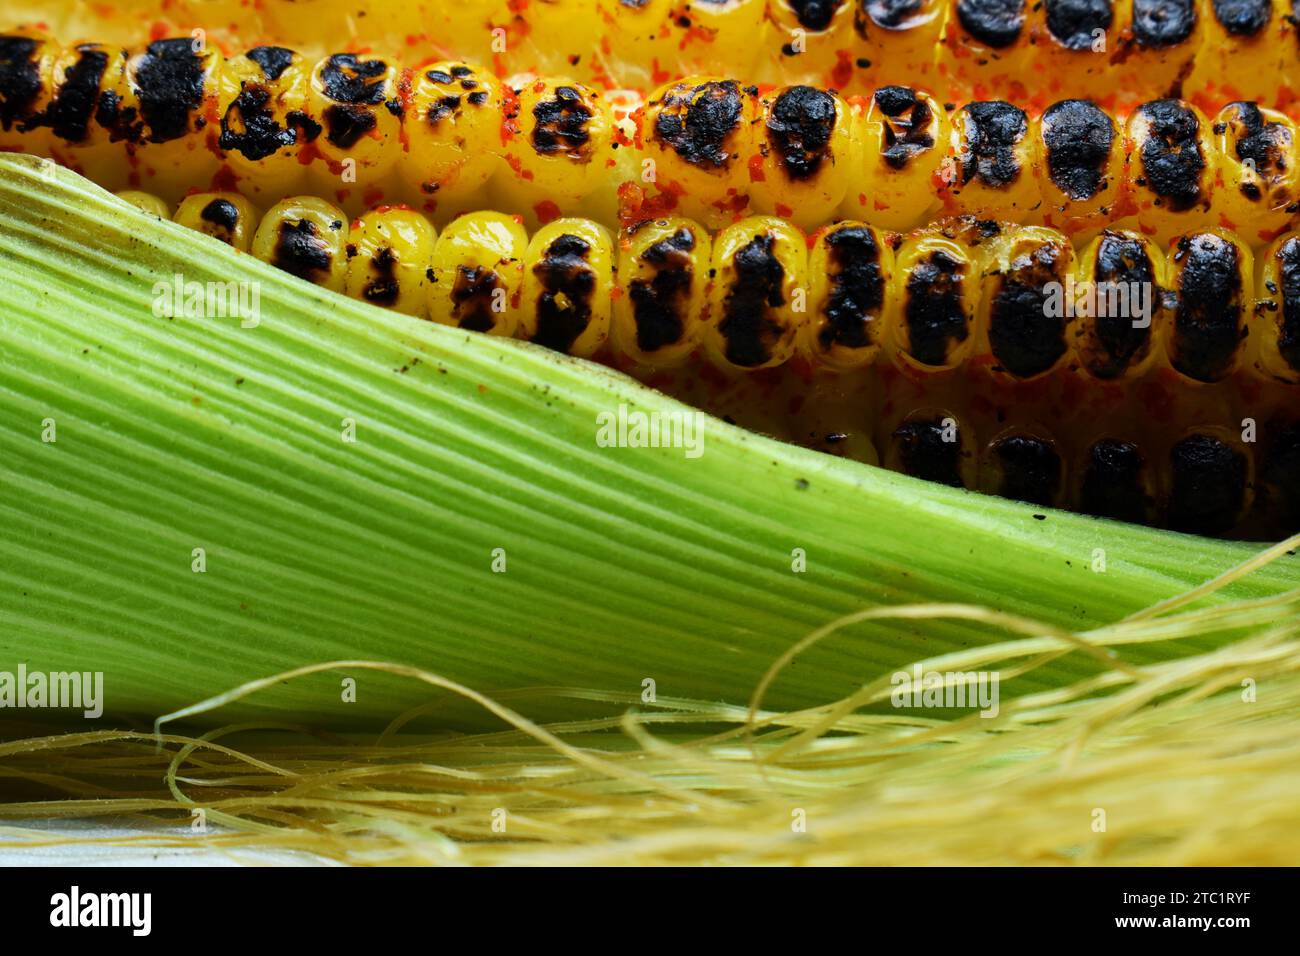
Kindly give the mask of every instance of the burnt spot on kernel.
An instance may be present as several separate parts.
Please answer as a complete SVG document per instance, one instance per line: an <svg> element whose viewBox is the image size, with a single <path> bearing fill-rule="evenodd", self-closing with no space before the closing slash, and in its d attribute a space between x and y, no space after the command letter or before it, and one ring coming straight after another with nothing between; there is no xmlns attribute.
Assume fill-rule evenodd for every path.
<svg viewBox="0 0 1300 956"><path fill-rule="evenodd" d="M156 41L150 44L135 66L134 77L140 105L140 114L149 133L145 140L152 143L163 143L182 137L191 130L191 116L200 113L205 94L204 56L194 50L193 39L186 37Z"/></svg>
<svg viewBox="0 0 1300 956"><path fill-rule="evenodd" d="M734 157L726 144L733 132L739 128L742 114L742 99L739 84L734 80L708 81L698 86L676 85L664 94L661 110L656 117L654 127L655 137L672 148L683 160L693 165L720 168L726 167Z"/></svg>
<svg viewBox="0 0 1300 956"><path fill-rule="evenodd" d="M916 361L929 366L947 366L952 345L965 341L969 333L963 302L968 263L937 249L913 267L907 281L904 320L908 331L909 353Z"/></svg>
<svg viewBox="0 0 1300 956"><path fill-rule="evenodd" d="M1266 177L1286 170L1292 143L1290 131L1283 124L1266 121L1258 105L1252 102L1234 102L1228 107L1232 112L1232 132L1235 138L1234 151L1236 158L1244 164L1249 163L1260 177ZM1246 181L1241 184L1241 190L1249 199L1257 201L1262 198L1262 191L1254 181Z"/></svg>
<svg viewBox="0 0 1300 956"><path fill-rule="evenodd" d="M29 118L42 86L38 54L41 44L35 38L8 35L0 37L0 126L7 132L17 123Z"/></svg>
<svg viewBox="0 0 1300 956"><path fill-rule="evenodd" d="M1146 463L1139 449L1135 444L1117 439L1106 438L1095 442L1086 453L1080 490L1080 510L1090 515L1134 523L1145 523L1150 515L1152 504L1144 476Z"/></svg>
<svg viewBox="0 0 1300 956"><path fill-rule="evenodd" d="M958 0L957 7L958 18L965 31L987 46L998 49L1007 47L1015 43L1023 27L1025 18L1025 0Z"/></svg>
<svg viewBox="0 0 1300 956"><path fill-rule="evenodd" d="M1109 31L1113 21L1113 0L1045 0L1047 13L1046 22L1052 37L1065 48L1074 51L1090 50L1095 41L1096 31Z"/></svg>
<svg viewBox="0 0 1300 956"><path fill-rule="evenodd" d="M1144 357L1151 344L1151 312L1155 307L1156 292L1153 262L1145 245L1133 237L1107 231L1099 243L1092 277L1095 300L1092 317L1083 319L1092 336L1091 348L1085 351L1084 361L1090 373L1099 379L1115 379ZM1134 291L1147 310L1146 316L1135 314ZM1118 294L1112 295L1112 291L1127 290L1128 309L1120 306L1124 299Z"/></svg>
<svg viewBox="0 0 1300 956"><path fill-rule="evenodd" d="M996 463L999 477L996 493L1000 496L1043 506L1053 506L1058 495L1062 472L1061 458L1054 442L1031 435L1009 435L995 441L989 449Z"/></svg>
<svg viewBox="0 0 1300 956"><path fill-rule="evenodd" d="M1282 357L1293 370L1300 371L1300 239L1292 238L1282 243L1275 254L1278 266L1280 309L1281 309L1277 347Z"/></svg>
<svg viewBox="0 0 1300 956"><path fill-rule="evenodd" d="M1272 11L1271 0L1211 0L1214 16L1228 34L1235 36L1254 36L1264 29L1270 20Z"/></svg>
<svg viewBox="0 0 1300 956"><path fill-rule="evenodd" d="M583 160L589 157L587 148L590 138L588 125L595 113L586 102L581 92L569 86L556 87L553 98L540 100L532 110L535 123L532 135L532 144L535 151L543 155L561 155L574 160Z"/></svg>
<svg viewBox="0 0 1300 956"><path fill-rule="evenodd" d="M384 246L377 250L371 258L371 268L373 275L362 290L361 296L364 301L381 306L392 306L398 301L400 286L396 276L397 258L391 247Z"/></svg>
<svg viewBox="0 0 1300 956"><path fill-rule="evenodd" d="M1201 178L1207 164L1200 143L1200 120L1189 106L1175 99L1164 99L1145 103L1137 111L1148 123L1149 135L1140 148L1142 174L1151 190L1164 200L1173 211L1185 211L1202 199Z"/></svg>
<svg viewBox="0 0 1300 956"><path fill-rule="evenodd" d="M295 56L293 51L282 47L265 45L256 47L248 51L246 55L248 59L256 63L261 69L265 78L270 81L277 80L292 63Z"/></svg>
<svg viewBox="0 0 1300 956"><path fill-rule="evenodd" d="M306 280L316 282L318 277L328 274L334 259L331 245L320 236L314 224L306 219L296 221L286 220L281 223L274 253L274 265L293 275Z"/></svg>
<svg viewBox="0 0 1300 956"><path fill-rule="evenodd" d="M955 487L966 487L961 471L963 453L961 443L957 438L955 424L935 417L927 419L915 419L904 422L892 434L902 472L914 477Z"/></svg>
<svg viewBox="0 0 1300 956"><path fill-rule="evenodd" d="M233 233L239 223L239 210L235 204L223 198L216 198L208 203L200 212L200 218L222 230L228 235Z"/></svg>
<svg viewBox="0 0 1300 956"><path fill-rule="evenodd" d="M1241 265L1239 252L1235 244L1213 234L1206 233L1179 238L1173 257L1174 264L1178 267L1178 303L1174 318L1170 360L1173 366L1184 375L1201 382L1218 382L1230 369L1244 336Z"/></svg>
<svg viewBox="0 0 1300 956"><path fill-rule="evenodd" d="M322 117L325 121L326 137L330 143L342 149L350 149L363 137L376 128L377 121L373 113L363 107L335 104L325 109Z"/></svg>
<svg viewBox="0 0 1300 956"><path fill-rule="evenodd" d="M915 91L906 87L892 86L878 89L873 97L883 116L882 131L881 156L892 169L901 170L916 156L933 148L935 144L933 136L933 113L928 103L917 96Z"/></svg>
<svg viewBox="0 0 1300 956"><path fill-rule="evenodd" d="M824 311L826 322L819 331L819 343L825 351L837 346L853 349L866 348L877 340L873 326L884 302L885 280L880 265L880 248L871 230L861 226L845 226L831 230L823 239L828 250L831 269L828 277L830 288Z"/></svg>
<svg viewBox="0 0 1300 956"><path fill-rule="evenodd" d="M1244 453L1212 435L1194 434L1180 441L1170 451L1171 486L1168 507L1168 525L1175 530L1206 535L1225 533L1236 524L1245 501L1248 471Z"/></svg>
<svg viewBox="0 0 1300 956"><path fill-rule="evenodd" d="M810 31L824 31L829 27L836 12L844 4L845 0L788 0L789 5L801 26Z"/></svg>
<svg viewBox="0 0 1300 956"><path fill-rule="evenodd" d="M238 152L250 161L262 160L284 148L294 146L297 141L297 129L283 126L274 117L269 106L271 95L266 88L256 85L247 85L236 97L221 120L221 130L218 140L219 147L225 152Z"/></svg>
<svg viewBox="0 0 1300 956"><path fill-rule="evenodd" d="M640 254L639 259L655 268L651 279L637 278L631 281L628 291L636 327L637 346L644 353L651 354L662 348L678 343L683 336L693 277L691 254L696 244L695 236L689 229L681 228L672 235L651 245Z"/></svg>
<svg viewBox="0 0 1300 956"><path fill-rule="evenodd" d="M320 80L324 95L336 103L355 106L378 105L385 99L385 80L388 70L387 64L380 59L360 60L353 54L335 54L328 57L320 72Z"/></svg>
<svg viewBox="0 0 1300 956"><path fill-rule="evenodd" d="M426 120L432 126L436 126L446 117L455 115L461 106L461 97L457 95L445 95L431 103L426 112Z"/></svg>
<svg viewBox="0 0 1300 956"><path fill-rule="evenodd" d="M1115 130L1111 118L1094 103L1088 100L1065 100L1050 106L1042 115L1042 128L1049 176L1058 189L1073 201L1082 201L1092 198L1106 185L1104 176L1114 143Z"/></svg>
<svg viewBox="0 0 1300 956"><path fill-rule="evenodd" d="M496 272L488 267L458 265L451 293L453 312L459 328L479 332L488 332L496 326L496 319L494 306L500 281Z"/></svg>
<svg viewBox="0 0 1300 956"><path fill-rule="evenodd" d="M784 268L774 253L775 240L770 234L764 233L756 236L736 252L733 262L735 278L723 304L723 317L717 329L726 342L725 356L732 364L742 367L757 367L770 360L773 346L783 335L783 327L771 318L769 310L785 303L783 290Z"/></svg>
<svg viewBox="0 0 1300 956"><path fill-rule="evenodd" d="M532 341L558 351L567 353L589 325L591 318L591 300L596 286L596 276L589 263L592 247L584 238L565 233L551 242L533 269L543 288L536 306L537 328Z"/></svg>
<svg viewBox="0 0 1300 956"><path fill-rule="evenodd" d="M803 180L815 175L828 154L828 147L838 119L835 99L825 91L813 87L800 85L789 88L780 94L773 104L766 122L767 137L783 169L793 180Z"/></svg>
<svg viewBox="0 0 1300 956"><path fill-rule="evenodd" d="M1015 181L1021 172L1021 166L1015 154L1016 147L1024 137L1028 126L1026 113L1006 101L982 101L969 104L964 110L965 132L969 153L961 162L963 185L976 178L991 188L1005 187Z"/></svg>
<svg viewBox="0 0 1300 956"><path fill-rule="evenodd" d="M1133 0L1133 35L1140 46L1162 48L1181 44L1190 37L1196 26L1196 13L1195 0Z"/></svg>
<svg viewBox="0 0 1300 956"><path fill-rule="evenodd" d="M1010 264L1006 272L992 278L997 291L990 307L988 334L993 355L1001 367L1016 377L1028 378L1051 369L1066 352L1064 309L1049 309L1050 283L1060 283L1064 257L1062 247L1046 241L1031 252L1017 256Z"/></svg>
<svg viewBox="0 0 1300 956"><path fill-rule="evenodd" d="M50 127L54 135L70 143L83 143L89 134L90 123L98 102L109 60L108 52L97 44L84 44L77 47L77 61L65 69L61 84L56 77L57 90L54 100L47 109L44 123Z"/></svg>
<svg viewBox="0 0 1300 956"><path fill-rule="evenodd" d="M1282 534L1290 534L1300 530L1300 423L1294 423L1280 429L1271 438L1261 477L1271 501L1284 525L1280 530Z"/></svg>

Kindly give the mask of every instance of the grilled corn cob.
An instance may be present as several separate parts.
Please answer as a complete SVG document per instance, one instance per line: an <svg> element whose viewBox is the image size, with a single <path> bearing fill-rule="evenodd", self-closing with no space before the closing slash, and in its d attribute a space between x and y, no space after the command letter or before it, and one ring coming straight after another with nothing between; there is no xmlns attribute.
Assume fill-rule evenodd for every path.
<svg viewBox="0 0 1300 956"><path fill-rule="evenodd" d="M937 89L956 100L1003 98L1019 103L1026 94L1056 99L1091 97L1121 110L1145 100L1186 93L1211 114L1231 100L1256 100L1273 108L1291 101L1300 82L1290 4L1265 0L912 0L718 0L689 4L668 0L476 0L455 4L382 4L375 0L300 0L292 4L250 4L232 0L139 0L140 17L107 16L108 5L49 4L71 10L47 17L111 45L128 45L139 23L170 22L179 36L204 28L219 47L237 51L247 36L269 44L293 45L313 62L342 48L374 51L371 55L391 61L415 48L436 47L448 55L491 63L497 76L565 74L595 89L653 88L669 77L710 71L743 76L763 86L807 84L836 88L843 95L863 94L876 85L913 81Z"/></svg>
<svg viewBox="0 0 1300 956"><path fill-rule="evenodd" d="M532 227L563 215L583 215L613 227L621 208L628 220L680 213L716 230L748 214L776 214L808 229L841 216L892 229L915 229L940 212L1055 227L1086 239L1105 227L1136 228L1162 244L1192 229L1211 224L1241 232L1252 247L1266 244L1291 225L1300 210L1300 167L1294 122L1284 114L1244 100L1229 103L1210 120L1195 103L1176 99L1149 100L1124 117L1087 100L1063 100L1027 111L1028 101L977 100L952 109L920 90L892 85L851 101L823 88L800 84L764 90L722 77L690 76L662 85L641 107L565 78L545 77L506 87L474 65L448 60L412 71L360 54L332 54L313 64L284 48L260 47L229 60L188 38L154 41L142 52L119 56L85 43L66 54L36 35L10 38L0 48L23 62L36 92L5 99L5 143L74 163L110 187L154 191L173 204L192 191L237 191L265 207L304 187L356 216L379 204L406 203L444 224L462 213L492 205L520 213Z"/></svg>

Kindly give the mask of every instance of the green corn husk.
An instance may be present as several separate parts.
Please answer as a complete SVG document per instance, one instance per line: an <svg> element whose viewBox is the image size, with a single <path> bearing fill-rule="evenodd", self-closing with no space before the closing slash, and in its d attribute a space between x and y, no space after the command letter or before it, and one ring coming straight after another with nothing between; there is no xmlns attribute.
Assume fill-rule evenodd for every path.
<svg viewBox="0 0 1300 956"><path fill-rule="evenodd" d="M931 601L979 604L1073 632L1104 625L1207 580L1261 550L1051 511L934 485L772 441L709 418L700 458L672 449L599 448L596 416L619 409L679 413L683 406L621 375L546 350L413 320L319 290L204 236L143 214L68 171L24 156L0 156L0 568L0 669L103 671L108 714L155 716L253 679L329 659L373 659L420 667L485 692L543 685L638 693L648 678L664 696L744 704L772 661L820 625L862 608ZM818 705L853 692L865 675L994 640L989 625L976 620L865 620L800 655L766 693L769 708ZM339 672L297 680L222 710L221 719L276 715L334 725L379 722L431 698L428 686L359 670L356 702L342 700ZM154 316L154 282L258 282L261 323ZM1206 604L1278 594L1300 585L1300 563L1290 554L1205 600ZM1065 655L1019 680L1021 694L1077 681L1104 666L1088 653ZM1118 649L1133 665L1207 648L1205 637ZM556 720L583 712L580 700L536 695L529 716ZM489 724L493 719L467 708L454 719ZM205 549L206 572L193 571L194 548ZM792 571L794 548L806 553L806 572ZM345 419L355 423L355 442L343 441ZM1098 548L1105 551L1105 573L1093 571ZM57 441L41 440L52 419ZM503 548L506 572L492 570Z"/></svg>

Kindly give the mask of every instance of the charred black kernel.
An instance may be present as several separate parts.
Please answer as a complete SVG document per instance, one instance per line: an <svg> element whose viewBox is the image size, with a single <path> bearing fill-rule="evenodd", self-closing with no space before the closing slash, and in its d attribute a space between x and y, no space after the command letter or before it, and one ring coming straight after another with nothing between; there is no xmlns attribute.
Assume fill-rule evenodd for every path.
<svg viewBox="0 0 1300 956"><path fill-rule="evenodd" d="M655 119L655 136L668 145L686 162L702 166L725 167L733 156L724 144L740 124L742 109L741 90L735 80L709 81L696 87L684 86L674 87L665 94L661 110Z"/></svg>
<svg viewBox="0 0 1300 956"><path fill-rule="evenodd" d="M1093 44L1095 31L1109 31L1113 21L1113 0L1045 0L1047 12L1046 21L1051 35L1065 48L1076 51L1090 50Z"/></svg>
<svg viewBox="0 0 1300 956"><path fill-rule="evenodd" d="M400 118L404 116L405 108L400 98L394 97L383 104L391 115L395 116Z"/></svg>
<svg viewBox="0 0 1300 956"><path fill-rule="evenodd" d="M650 355L662 348L678 343L682 338L693 276L690 253L695 247L695 236L689 229L681 228L672 235L649 246L639 258L655 268L652 279L636 278L631 281L628 291L636 326L637 348Z"/></svg>
<svg viewBox="0 0 1300 956"><path fill-rule="evenodd" d="M376 119L373 113L363 107L340 105L332 105L324 111L323 117L327 131L326 138L332 144L342 149L349 149L363 136L369 134L376 126Z"/></svg>
<svg viewBox="0 0 1300 956"><path fill-rule="evenodd" d="M1168 510L1168 524L1175 530L1205 535L1225 533L1236 524L1244 503L1247 483L1247 463L1243 453L1211 435L1196 434L1179 441L1171 451L1171 489Z"/></svg>
<svg viewBox="0 0 1300 956"><path fill-rule="evenodd" d="M871 230L861 226L846 226L831 230L824 238L832 268L828 277L830 289L825 311L826 322L819 332L819 343L824 350L837 345L853 349L869 347L875 340L872 325L877 319L884 301L885 282L880 265L880 249Z"/></svg>
<svg viewBox="0 0 1300 956"><path fill-rule="evenodd" d="M376 59L361 61L353 54L334 54L329 57L320 72L320 78L324 95L336 103L358 106L380 104L385 98L385 77L389 68L384 61Z"/></svg>
<svg viewBox="0 0 1300 956"><path fill-rule="evenodd" d="M1190 107L1176 99L1164 99L1146 103L1139 107L1139 114L1148 121L1149 134L1141 149L1142 173L1150 188L1175 211L1185 211L1202 199L1201 180L1206 164L1201 148L1199 119Z"/></svg>
<svg viewBox="0 0 1300 956"><path fill-rule="evenodd" d="M1067 100L1051 105L1042 116L1043 141L1046 147L1048 172L1053 183L1069 198L1076 201L1087 200L1096 195L1105 185L1104 176L1113 146L1115 130L1110 117L1090 100Z"/></svg>
<svg viewBox="0 0 1300 956"><path fill-rule="evenodd" d="M902 29L923 10L924 0L858 0L855 12L855 28L859 34L865 38L870 32L870 23L886 29Z"/></svg>
<svg viewBox="0 0 1300 956"><path fill-rule="evenodd" d="M1133 0L1133 35L1141 46L1161 48L1181 44L1190 37L1196 26L1196 15L1195 0Z"/></svg>
<svg viewBox="0 0 1300 956"><path fill-rule="evenodd" d="M990 449L997 462L1000 479L996 492L1000 496L1043 506L1052 506L1055 502L1061 481L1062 465L1059 453L1051 441L1028 435L1011 435L995 441Z"/></svg>
<svg viewBox="0 0 1300 956"><path fill-rule="evenodd" d="M935 418L931 420L915 420L904 422L893 433L902 470L910 476L955 487L966 487L961 472L962 449L960 440L945 440L959 437L954 426L946 426L942 419Z"/></svg>
<svg viewBox="0 0 1300 956"><path fill-rule="evenodd" d="M931 129L933 114L927 102L917 97L915 91L905 87L893 86L879 89L874 93L874 100L885 117L882 127L881 157L893 169L903 169L916 156L933 148L934 141Z"/></svg>
<svg viewBox="0 0 1300 956"><path fill-rule="evenodd" d="M1300 371L1300 239L1292 238L1281 244L1276 253L1280 288L1281 310L1277 347L1282 357L1293 370Z"/></svg>
<svg viewBox="0 0 1300 956"><path fill-rule="evenodd" d="M768 141L772 145L783 168L792 179L801 180L814 176L827 156L829 144L838 119L835 99L829 94L813 87L800 85L789 88L779 95L773 104L766 124Z"/></svg>
<svg viewBox="0 0 1300 956"><path fill-rule="evenodd" d="M965 109L966 135L970 158L962 160L962 183L968 183L976 177L987 186L995 188L1004 187L1015 181L1022 171L1014 150L1026 134L1028 118L1022 110L1005 101L982 101L969 104Z"/></svg>
<svg viewBox="0 0 1300 956"><path fill-rule="evenodd" d="M1179 300L1175 314L1170 363L1182 373L1197 381L1212 382L1221 379L1230 368L1246 331L1243 326L1242 283L1239 255L1236 245L1214 234L1200 234L1179 238L1173 260L1180 268L1177 289Z"/></svg>
<svg viewBox="0 0 1300 956"><path fill-rule="evenodd" d="M1235 156L1243 163L1249 161L1259 175L1264 176L1285 170L1292 143L1289 131L1283 124L1266 122L1258 104L1251 102L1237 102L1230 105L1234 113L1238 129L1233 129L1237 137L1235 144ZM1258 199L1262 196L1258 186L1253 183L1242 183L1242 190L1252 199Z"/></svg>
<svg viewBox="0 0 1300 956"><path fill-rule="evenodd" d="M1300 531L1300 423L1295 423L1281 429L1271 437L1261 476L1264 484L1282 522L1281 534L1290 534Z"/></svg>
<svg viewBox="0 0 1300 956"><path fill-rule="evenodd" d="M57 92L47 111L44 121L51 129L54 135L70 143L83 143L89 132L91 119L99 102L101 88L109 60L109 54L97 44L84 44L77 47L78 58L74 64L66 69L61 84L56 76Z"/></svg>
<svg viewBox="0 0 1300 956"><path fill-rule="evenodd" d="M0 36L0 126L7 132L17 123L29 117L42 86L39 65L39 42L33 38L18 36Z"/></svg>
<svg viewBox="0 0 1300 956"><path fill-rule="evenodd" d="M1004 48L1013 44L1017 39L1024 24L1025 14L1024 0L957 0L957 14L962 27L976 39L993 48Z"/></svg>
<svg viewBox="0 0 1300 956"><path fill-rule="evenodd" d="M541 100L535 105L532 112L536 123L532 135L532 144L536 152L545 155L561 154L573 159L583 159L590 136L587 125L595 114L577 89L566 86L556 87L554 98Z"/></svg>
<svg viewBox="0 0 1300 956"><path fill-rule="evenodd" d="M902 86L886 86L876 90L873 97L876 104L886 116L897 117L916 105L919 101L915 90L911 88Z"/></svg>
<svg viewBox="0 0 1300 956"><path fill-rule="evenodd" d="M297 137L301 142L308 143L314 142L322 131L322 126L318 123L306 112L294 110L286 114L286 121L297 133Z"/></svg>
<svg viewBox="0 0 1300 956"><path fill-rule="evenodd" d="M1118 306L1118 296L1110 297L1109 290L1127 289L1131 305L1134 288L1151 289L1150 308L1155 309L1155 288L1154 267L1146 247L1134 237L1108 232L1101 238L1092 277L1097 303L1089 321L1099 349L1087 357L1089 371L1098 378L1107 379L1119 377L1150 348L1151 324L1134 321L1141 318Z"/></svg>
<svg viewBox="0 0 1300 956"><path fill-rule="evenodd" d="M912 357L922 364L933 366L947 366L951 344L966 340L968 334L967 319L963 306L967 264L941 250L932 253L913 268L906 284L905 318Z"/></svg>
<svg viewBox="0 0 1300 956"><path fill-rule="evenodd" d="M397 258L391 247L385 246L376 251L371 258L371 266L374 276L367 282L362 291L361 298L369 303L382 306L392 306L398 301L400 286L396 276Z"/></svg>
<svg viewBox="0 0 1300 956"><path fill-rule="evenodd" d="M489 98L489 94L483 91L479 91L470 94L467 98L468 103L475 106L480 106L487 102Z"/></svg>
<svg viewBox="0 0 1300 956"><path fill-rule="evenodd" d="M182 137L189 132L191 115L200 113L205 93L204 61L202 55L194 51L194 40L187 37L152 42L138 61L135 70L135 78L140 104L140 113L149 132L147 140L153 143L163 143Z"/></svg>
<svg viewBox="0 0 1300 956"><path fill-rule="evenodd" d="M472 75L473 71L470 67L463 65L458 65L451 67L450 72L453 78L460 79Z"/></svg>
<svg viewBox="0 0 1300 956"><path fill-rule="evenodd" d="M537 329L532 341L566 354L589 325L591 317L591 299L595 289L596 276L589 264L591 245L581 237L565 234L552 241L532 271L540 280L543 290L537 303Z"/></svg>
<svg viewBox="0 0 1300 956"><path fill-rule="evenodd" d="M430 125L437 126L443 118L456 114L461 104L461 97L457 95L448 95L442 97L430 104L426 112L426 118Z"/></svg>
<svg viewBox="0 0 1300 956"><path fill-rule="evenodd" d="M793 10L800 25L809 30L816 31L822 31L828 28L836 12L846 0L788 0L789 6Z"/></svg>
<svg viewBox="0 0 1300 956"><path fill-rule="evenodd" d="M426 77L431 81L435 83L446 84L450 84L453 80L452 76L447 72L439 70L431 70L426 72Z"/></svg>
<svg viewBox="0 0 1300 956"><path fill-rule="evenodd" d="M1149 516L1151 502L1143 480L1144 458L1136 445L1116 439L1102 439L1091 446L1084 464L1080 498L1080 510L1091 515L1134 523L1144 523Z"/></svg>
<svg viewBox="0 0 1300 956"><path fill-rule="evenodd" d="M230 201L223 198L216 198L209 202L200 213L200 219L232 234L239 223L239 211L237 206Z"/></svg>
<svg viewBox="0 0 1300 956"><path fill-rule="evenodd" d="M1215 17L1228 34L1236 36L1254 36L1264 29L1271 17L1271 0L1213 0L1212 5Z"/></svg>
<svg viewBox="0 0 1300 956"><path fill-rule="evenodd" d="M314 224L305 218L296 222L287 220L281 223L274 256L274 265L291 274L309 281L316 281L316 276L327 274L332 264L332 251L330 245L321 239Z"/></svg>
<svg viewBox="0 0 1300 956"><path fill-rule="evenodd" d="M270 92L261 86L247 86L238 95L222 118L218 145L225 152L238 152L251 161L261 160L297 143L297 130L279 125L269 108Z"/></svg>
<svg viewBox="0 0 1300 956"><path fill-rule="evenodd" d="M725 356L732 364L743 367L760 366L770 359L772 347L783 333L782 327L769 316L769 309L781 306L785 302L783 290L784 268L773 252L775 241L771 235L764 233L756 236L735 253L734 260L735 279L725 298L722 319L717 329L726 341Z"/></svg>
<svg viewBox="0 0 1300 956"><path fill-rule="evenodd" d="M493 307L499 285L499 279L495 271L487 267L459 265L451 293L453 316L458 319L458 327L477 332L488 332L497 325Z"/></svg>
<svg viewBox="0 0 1300 956"><path fill-rule="evenodd" d="M258 64L267 80L273 81L279 78L292 63L295 55L293 51L282 47L274 46L258 46L248 51L246 55L248 59Z"/></svg>
<svg viewBox="0 0 1300 956"><path fill-rule="evenodd" d="M1050 314L1048 284L1061 282L1062 249L1053 243L1043 243L1032 251L1013 260L1007 272L996 278L998 289L991 306L988 333L993 354L1000 366L1013 375L1024 379L1051 369L1066 352L1064 309L1057 315Z"/></svg>

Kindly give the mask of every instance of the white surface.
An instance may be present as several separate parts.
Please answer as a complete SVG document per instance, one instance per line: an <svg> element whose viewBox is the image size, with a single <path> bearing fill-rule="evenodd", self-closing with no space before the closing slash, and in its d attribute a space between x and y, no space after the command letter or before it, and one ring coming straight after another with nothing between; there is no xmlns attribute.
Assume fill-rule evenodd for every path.
<svg viewBox="0 0 1300 956"><path fill-rule="evenodd" d="M157 866L176 867L201 866L332 866L334 862L295 851L212 850L207 848L158 848L143 846L103 846L84 842L52 846L0 846L0 867L61 866ZM0 842L11 844L24 840L23 835L69 837L82 841L146 836L151 833L167 837L174 837L189 831L179 827L156 828L113 826L93 822L71 821L44 822L0 820Z"/></svg>

